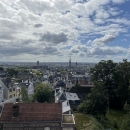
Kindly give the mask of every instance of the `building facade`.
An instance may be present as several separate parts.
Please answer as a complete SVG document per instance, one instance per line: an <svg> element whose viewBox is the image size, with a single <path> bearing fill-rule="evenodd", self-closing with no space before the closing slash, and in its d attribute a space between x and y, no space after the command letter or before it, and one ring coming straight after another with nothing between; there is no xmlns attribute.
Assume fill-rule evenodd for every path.
<svg viewBox="0 0 130 130"><path fill-rule="evenodd" d="M0 130L74 130L75 128L75 123L74 118L72 114L66 114L62 115L62 104L60 103L28 103L30 104L22 103L15 103L17 104L7 103L9 104L5 104L1 114L0 120L1 126ZM70 129L67 129L68 128Z"/></svg>

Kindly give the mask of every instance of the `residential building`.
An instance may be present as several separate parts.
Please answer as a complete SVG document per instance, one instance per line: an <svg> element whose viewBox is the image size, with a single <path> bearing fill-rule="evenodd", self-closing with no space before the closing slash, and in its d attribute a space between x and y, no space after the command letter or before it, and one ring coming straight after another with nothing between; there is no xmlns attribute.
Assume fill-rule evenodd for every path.
<svg viewBox="0 0 130 130"><path fill-rule="evenodd" d="M66 83L61 80L57 81L57 82L55 86L55 88L60 88L60 87L65 90L66 90Z"/></svg>
<svg viewBox="0 0 130 130"><path fill-rule="evenodd" d="M60 103L28 103L30 104L24 103L18 103L14 104L12 103L8 103L4 105L1 115L0 119L1 127L0 129L3 130L75 130L75 122L73 114L62 114L62 104Z"/></svg>
<svg viewBox="0 0 130 130"><path fill-rule="evenodd" d="M90 75L88 74L80 75L82 74L78 75L80 74L77 75L76 73L75 75L73 75L71 79L72 83L73 84L77 84L77 82L80 86L91 85L92 85L92 83Z"/></svg>
<svg viewBox="0 0 130 130"><path fill-rule="evenodd" d="M17 97L16 96L16 89L17 87L14 82L11 81L11 78L6 78L4 79L0 79L0 84L3 88L4 89L3 92L4 97L3 95L4 99L9 99Z"/></svg>
<svg viewBox="0 0 130 130"><path fill-rule="evenodd" d="M71 108L75 110L76 108L77 110L77 106L80 104L80 100L77 94L75 93L73 93L67 92L60 87L61 88L56 88L55 91L55 103L68 101L70 105Z"/></svg>
<svg viewBox="0 0 130 130"><path fill-rule="evenodd" d="M32 83L29 79L24 81L23 81L21 85L23 86L21 87L25 86L27 88L27 92L29 96L33 94L34 92L34 86L33 81Z"/></svg>
<svg viewBox="0 0 130 130"><path fill-rule="evenodd" d="M66 98L66 94L64 90L60 87L61 88L56 88L55 91L55 96L54 94L55 98L55 103L62 102L66 101L67 99Z"/></svg>
<svg viewBox="0 0 130 130"><path fill-rule="evenodd" d="M62 102L62 113L65 114L71 114L71 110L70 106L69 101L65 100L67 101Z"/></svg>

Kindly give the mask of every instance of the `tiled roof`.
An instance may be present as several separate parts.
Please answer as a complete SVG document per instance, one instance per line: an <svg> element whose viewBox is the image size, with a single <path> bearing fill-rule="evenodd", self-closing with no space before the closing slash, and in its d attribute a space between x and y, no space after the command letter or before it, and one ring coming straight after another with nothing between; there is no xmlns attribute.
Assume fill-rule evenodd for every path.
<svg viewBox="0 0 130 130"><path fill-rule="evenodd" d="M17 104L19 107L19 116L17 117L13 117L13 115L12 108L14 104L12 103L7 103L6 105L5 103L0 119L0 121L7 121L11 122L18 121L18 122L25 121L25 122L30 121L62 121L62 104L60 103L27 103L29 104L25 103L17 103Z"/></svg>

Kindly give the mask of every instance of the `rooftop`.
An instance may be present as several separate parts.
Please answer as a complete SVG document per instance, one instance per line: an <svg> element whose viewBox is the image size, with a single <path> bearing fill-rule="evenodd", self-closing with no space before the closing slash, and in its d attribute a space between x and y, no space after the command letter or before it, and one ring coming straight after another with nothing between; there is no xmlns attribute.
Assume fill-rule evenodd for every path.
<svg viewBox="0 0 130 130"><path fill-rule="evenodd" d="M12 115L13 111L12 113L12 108L14 104L12 103L7 103L6 105L5 103L0 119L0 121L7 121L11 122L18 121L16 122L25 121L62 121L62 104L60 103L27 103L29 104L25 103L17 103L17 104L19 107L19 116L14 118Z"/></svg>
<svg viewBox="0 0 130 130"><path fill-rule="evenodd" d="M67 101L68 100L80 100L77 94L75 93L66 92Z"/></svg>

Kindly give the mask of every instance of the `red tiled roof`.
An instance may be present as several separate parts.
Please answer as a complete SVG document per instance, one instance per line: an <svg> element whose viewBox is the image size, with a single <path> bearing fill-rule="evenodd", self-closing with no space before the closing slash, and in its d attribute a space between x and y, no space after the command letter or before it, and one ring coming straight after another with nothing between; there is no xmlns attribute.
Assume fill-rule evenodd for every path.
<svg viewBox="0 0 130 130"><path fill-rule="evenodd" d="M21 122L22 121L62 121L62 104L60 103L27 103L29 104L25 103L17 103L17 104L19 107L19 116L17 117L13 117L12 106L15 104L11 103L7 103L6 105L5 103L0 119L0 121L8 121L12 122L17 121Z"/></svg>

